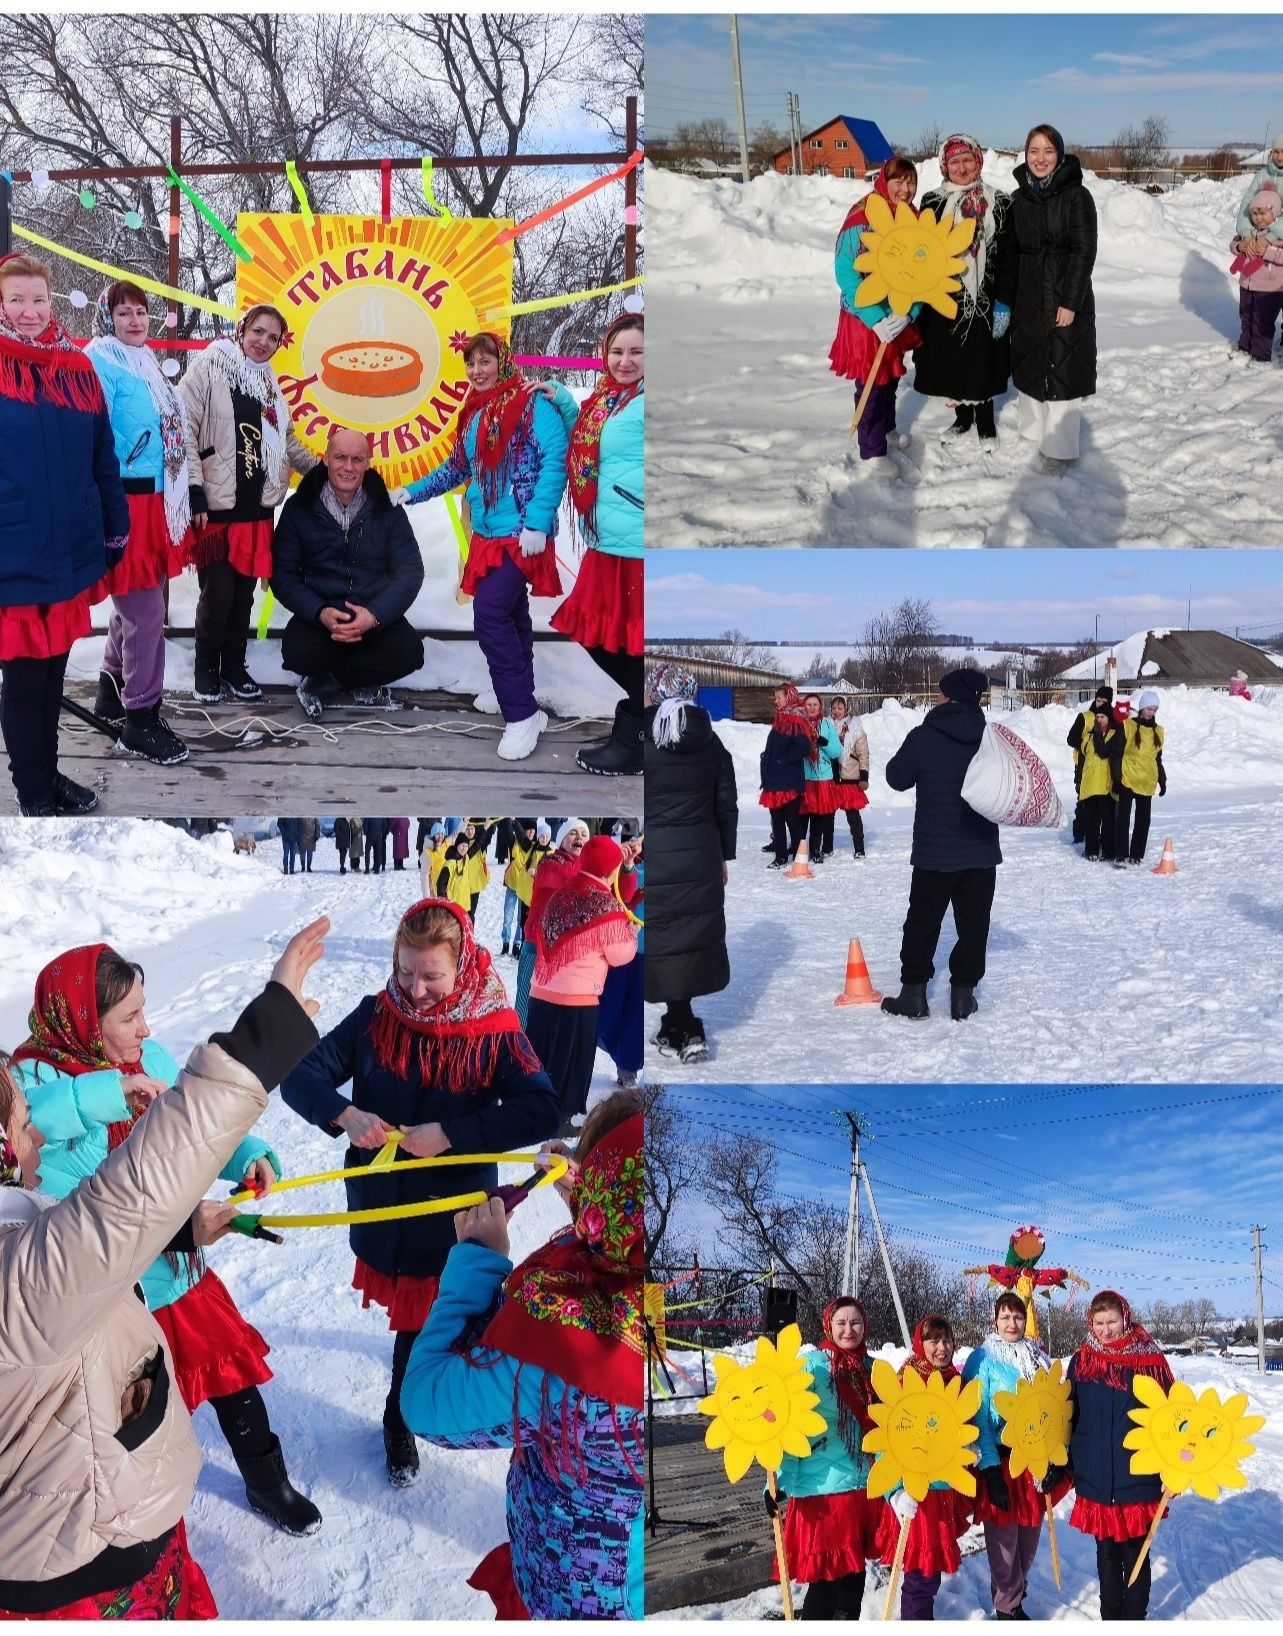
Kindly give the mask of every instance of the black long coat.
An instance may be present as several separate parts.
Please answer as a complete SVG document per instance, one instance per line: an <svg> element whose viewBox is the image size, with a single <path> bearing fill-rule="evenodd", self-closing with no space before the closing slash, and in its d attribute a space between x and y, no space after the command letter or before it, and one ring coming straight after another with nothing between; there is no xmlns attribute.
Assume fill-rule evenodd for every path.
<svg viewBox="0 0 1283 1636"><path fill-rule="evenodd" d="M651 740L654 709L646 711L644 746L646 833L646 910L644 974L646 1001L665 1003L717 992L727 987L730 979L724 907L723 863L735 859L738 815L736 783L731 755L714 732L707 712L692 705L685 714L685 730L677 746L660 749Z"/></svg>
<svg viewBox="0 0 1283 1636"><path fill-rule="evenodd" d="M1002 862L998 826L975 811L960 794L966 773L983 737L985 718L979 706L950 701L928 710L921 725L911 729L883 772L889 787L898 790L916 789L911 861L914 868L946 872L994 867Z"/></svg>
<svg viewBox="0 0 1283 1636"><path fill-rule="evenodd" d="M1006 392L1010 370L1009 336L995 340L992 333L993 304L1013 305L1016 277L1016 249L1009 195L997 192L993 209L994 237L987 254L979 302L972 305L963 289L954 292L959 309L952 321L924 303L915 324L922 338L914 353L914 390L922 394L971 403L985 402ZM932 191L925 195L920 204L939 218L947 208L945 194Z"/></svg>
<svg viewBox="0 0 1283 1636"><path fill-rule="evenodd" d="M1082 181L1082 167L1076 156L1067 155L1042 191L1034 191L1026 164L1017 165L1013 176L1017 184L1011 212L1019 257L1015 300L1010 332L1012 381L1019 391L1039 401L1067 401L1095 394L1097 352L1094 297L1090 281L1098 247L1095 206ZM1054 326L1058 306L1075 312L1074 322L1061 330Z"/></svg>

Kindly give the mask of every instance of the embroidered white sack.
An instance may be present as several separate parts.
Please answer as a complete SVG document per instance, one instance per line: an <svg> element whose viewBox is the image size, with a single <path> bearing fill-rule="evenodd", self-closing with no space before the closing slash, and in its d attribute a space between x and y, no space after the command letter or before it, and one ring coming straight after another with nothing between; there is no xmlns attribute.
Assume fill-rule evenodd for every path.
<svg viewBox="0 0 1283 1636"><path fill-rule="evenodd" d="M982 816L998 824L1017 827L1061 827L1065 821L1065 813L1045 763L1030 746L1007 727L993 722L987 724L979 747L968 768L961 788L962 799Z"/></svg>

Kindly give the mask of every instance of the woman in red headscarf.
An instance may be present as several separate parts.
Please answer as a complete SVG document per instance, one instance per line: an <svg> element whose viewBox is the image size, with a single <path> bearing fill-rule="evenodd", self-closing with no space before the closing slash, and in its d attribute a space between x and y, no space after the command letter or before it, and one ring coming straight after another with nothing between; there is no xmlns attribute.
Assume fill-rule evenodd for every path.
<svg viewBox="0 0 1283 1636"><path fill-rule="evenodd" d="M602 346L603 370L600 381L580 407L564 387L544 387L571 430L568 454L569 497L586 545L575 586L550 623L584 647L595 663L626 692L617 706L611 737L579 752L576 759L585 770L604 775L639 774L642 770L643 669L644 421L644 320L640 313L623 313L606 328Z"/></svg>
<svg viewBox="0 0 1283 1636"><path fill-rule="evenodd" d="M445 899L425 899L405 911L394 938L390 974L381 992L367 997L317 1045L282 1085L282 1098L295 1112L331 1136L342 1132L349 1140L344 1169L367 1166L392 1135L400 1131L399 1152L413 1157L508 1152L551 1135L557 1124L557 1097L517 1019L488 950L476 944L467 910ZM352 1224L349 1242L357 1260L352 1281L364 1305L383 1305L396 1338L383 1422L387 1475L394 1487L413 1483L420 1470L417 1449L399 1409L400 1390L411 1347L431 1307L453 1236L447 1214ZM498 1177L493 1162L468 1162L457 1166L401 1171L395 1165L347 1183L348 1209L358 1211L414 1204L495 1187Z"/></svg>
<svg viewBox="0 0 1283 1636"><path fill-rule="evenodd" d="M520 374L507 341L488 331L467 340L463 352L471 390L460 411L453 448L448 461L407 489L410 503L436 498L465 483L472 533L461 583L463 592L473 598L474 625L506 727L497 752L502 759L520 760L532 753L548 719L536 702L529 596L559 596L562 590L554 544L557 514L566 485L566 433L560 414Z"/></svg>
<svg viewBox="0 0 1283 1636"><path fill-rule="evenodd" d="M91 362L73 345L53 316L48 269L29 256L0 257L0 483L5 493L0 512L0 666L3 670L0 722L20 811L32 817L88 812L98 805L98 795L58 771L58 721L69 652L76 639L90 632L89 591L123 557L129 534L129 516L102 387Z"/></svg>
<svg viewBox="0 0 1283 1636"><path fill-rule="evenodd" d="M774 693L775 715L760 761L761 791L758 802L770 812L773 852L772 869L780 869L795 855L810 819L801 812L806 783L806 764L815 761L818 753L817 730L794 684L780 684Z"/></svg>
<svg viewBox="0 0 1283 1636"><path fill-rule="evenodd" d="M887 454L889 439L902 448L908 446L908 435L896 437L896 393L899 379L906 373L904 356L918 344L918 333L912 324L921 304L913 303L907 316L893 311L887 300L861 306L856 295L866 275L855 267L868 226L867 195L850 208L836 241L834 268L841 299L837 333L828 355L833 372L854 382L857 404L875 367L874 382L858 426L859 456L878 474L897 479L899 471ZM911 201L917 188L917 170L910 160L892 155L880 168L872 190L896 211L906 210L917 216Z"/></svg>
<svg viewBox="0 0 1283 1636"><path fill-rule="evenodd" d="M1158 1344L1134 1318L1126 1300L1114 1290L1101 1290L1087 1307L1088 1334L1067 1368L1074 1414L1069 1456L1077 1493L1069 1524L1096 1539L1102 1620L1146 1618L1150 1587L1150 1563L1148 1554L1133 1586L1127 1583L1161 1498L1160 1478L1132 1474L1130 1453L1122 1440L1134 1427L1128 1412L1135 1404L1132 1383L1137 1375L1146 1375L1168 1391L1174 1382L1172 1372ZM1052 1471L1044 1487L1060 1474Z"/></svg>
<svg viewBox="0 0 1283 1636"><path fill-rule="evenodd" d="M492 1596L499 1618L566 1620L640 1619L643 1614L643 1121L639 1091L619 1091L593 1109L579 1139L577 1168L557 1188L569 1204L573 1222L513 1269L504 1203L496 1197L455 1217L457 1239L441 1277L439 1294L412 1355L401 1400L407 1420L421 1435L446 1448L513 1447L507 1485L508 1542L488 1553L468 1583Z"/></svg>
<svg viewBox="0 0 1283 1636"><path fill-rule="evenodd" d="M886 1505L882 1499L870 1499L866 1491L871 1459L862 1450L863 1435L874 1426L867 1410L872 1399L871 1364L867 1351L867 1318L862 1304L852 1296L838 1296L825 1307L822 1317L823 1338L819 1350L806 1353L806 1366L812 1375L811 1389L820 1397L816 1410L828 1428L813 1442L808 1457L785 1456L778 1477L780 1499L788 1498L783 1527L790 1577L809 1586L800 1616L804 1619L859 1618L865 1585L866 1561L876 1555L876 1542ZM773 1515L778 1505L767 1490L767 1508Z"/></svg>

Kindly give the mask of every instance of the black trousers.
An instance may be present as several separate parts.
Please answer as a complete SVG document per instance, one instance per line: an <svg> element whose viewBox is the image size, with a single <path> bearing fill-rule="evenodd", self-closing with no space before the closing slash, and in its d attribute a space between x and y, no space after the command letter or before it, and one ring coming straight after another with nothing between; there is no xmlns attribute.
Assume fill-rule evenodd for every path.
<svg viewBox="0 0 1283 1636"><path fill-rule="evenodd" d="M1111 1540L1097 1540L1097 1558L1100 1583L1100 1608L1102 1620L1137 1620L1146 1619L1151 1585L1150 1558L1148 1554L1134 1584L1129 1589L1127 1582L1144 1541L1140 1537L1122 1542Z"/></svg>
<svg viewBox="0 0 1283 1636"><path fill-rule="evenodd" d="M1137 862L1145 857L1150 828L1152 797L1141 795L1122 784L1118 798L1114 850L1115 858L1129 857ZM1131 809L1135 802L1135 824L1131 826Z"/></svg>
<svg viewBox="0 0 1283 1636"><path fill-rule="evenodd" d="M198 661L243 659L249 636L255 579L239 572L226 561L219 561L197 570L200 593L194 620L195 645Z"/></svg>
<svg viewBox="0 0 1283 1636"><path fill-rule="evenodd" d="M834 834L836 813L820 814L809 815L809 849L812 857L830 854L834 847Z"/></svg>
<svg viewBox="0 0 1283 1636"><path fill-rule="evenodd" d="M808 820L800 811L801 799L800 794L781 807L771 808L771 825L775 859L782 863L795 854L801 840L806 833Z"/></svg>
<svg viewBox="0 0 1283 1636"><path fill-rule="evenodd" d="M420 1331L397 1331L393 1350L392 1373L389 1391L385 1402L384 1423L389 1430L398 1432L409 1430L400 1411L400 1394L407 1370L412 1347Z"/></svg>
<svg viewBox="0 0 1283 1636"><path fill-rule="evenodd" d="M946 871L913 868L908 910L904 925L901 952L901 979L903 984L926 984L934 974L934 958L946 909L952 908L957 936L949 961L951 982L969 985L979 984L984 975L992 904L996 886L996 867Z"/></svg>
<svg viewBox="0 0 1283 1636"><path fill-rule="evenodd" d="M285 669L308 677L322 678L332 674L344 690L385 686L421 669L424 656L423 642L404 617L370 631L357 643L335 642L322 625L294 615L282 636L282 663Z"/></svg>
<svg viewBox="0 0 1283 1636"><path fill-rule="evenodd" d="M258 1388L253 1386L246 1391L209 1400L234 1457L239 1461L257 1458L269 1452L272 1446L272 1434L265 1403Z"/></svg>
<svg viewBox="0 0 1283 1636"><path fill-rule="evenodd" d="M0 694L0 720L12 778L19 804L25 808L50 802L58 755L58 721L68 654L46 659L11 659L3 664L3 688Z"/></svg>
<svg viewBox="0 0 1283 1636"><path fill-rule="evenodd" d="M612 652L600 647L589 647L584 650L597 666L626 691L630 709L639 714L644 709L644 657Z"/></svg>
<svg viewBox="0 0 1283 1636"><path fill-rule="evenodd" d="M387 856L387 843L388 839L386 835L376 838L367 834L365 838L365 862L366 872L383 872L386 866Z"/></svg>
<svg viewBox="0 0 1283 1636"><path fill-rule="evenodd" d="M813 1581L808 1587L799 1617L804 1620L830 1620L839 1612L851 1619L859 1619L865 1587L865 1572L847 1574L838 1579Z"/></svg>
<svg viewBox="0 0 1283 1636"><path fill-rule="evenodd" d="M1095 795L1081 801L1083 820L1084 857L1089 858L1100 856L1111 861L1115 855L1115 821L1114 798L1110 795Z"/></svg>
<svg viewBox="0 0 1283 1636"><path fill-rule="evenodd" d="M853 844L853 850L856 855L863 855L865 851L865 841L862 811L851 809L846 809L845 813Z"/></svg>
<svg viewBox="0 0 1283 1636"><path fill-rule="evenodd" d="M565 1006L532 997L528 1006L526 1035L560 1098L562 1119L585 1112L596 1055L599 1006Z"/></svg>

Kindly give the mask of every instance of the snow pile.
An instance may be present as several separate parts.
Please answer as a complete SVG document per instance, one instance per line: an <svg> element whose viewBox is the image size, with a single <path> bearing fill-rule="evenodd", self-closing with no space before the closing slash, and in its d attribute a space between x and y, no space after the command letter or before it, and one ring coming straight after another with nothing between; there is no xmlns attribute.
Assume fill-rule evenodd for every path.
<svg viewBox="0 0 1283 1636"><path fill-rule="evenodd" d="M1277 455L1278 373L1231 350L1238 336L1237 293L1228 247L1244 181L1197 181L1159 196L1087 174L1099 219L1099 251L1093 276L1100 354L1098 394L1087 404L1083 459L1063 478L1046 476L1016 432L1014 395L1001 401L998 446L983 452L974 438L946 448L937 441L950 420L943 404L900 387L899 429L913 432L913 448L894 456L905 480L869 491L848 458L851 387L830 374L826 360L839 309L831 259L840 222L869 184L834 178L765 175L750 182L702 181L652 169L647 202L655 224L647 301L668 342L652 362L647 434L652 486L651 540L674 545L1226 545L1266 539L1275 525L1274 507L1252 477ZM984 174L999 189L1010 190L1014 160L989 153ZM935 161L920 167L920 195L939 180Z"/></svg>

